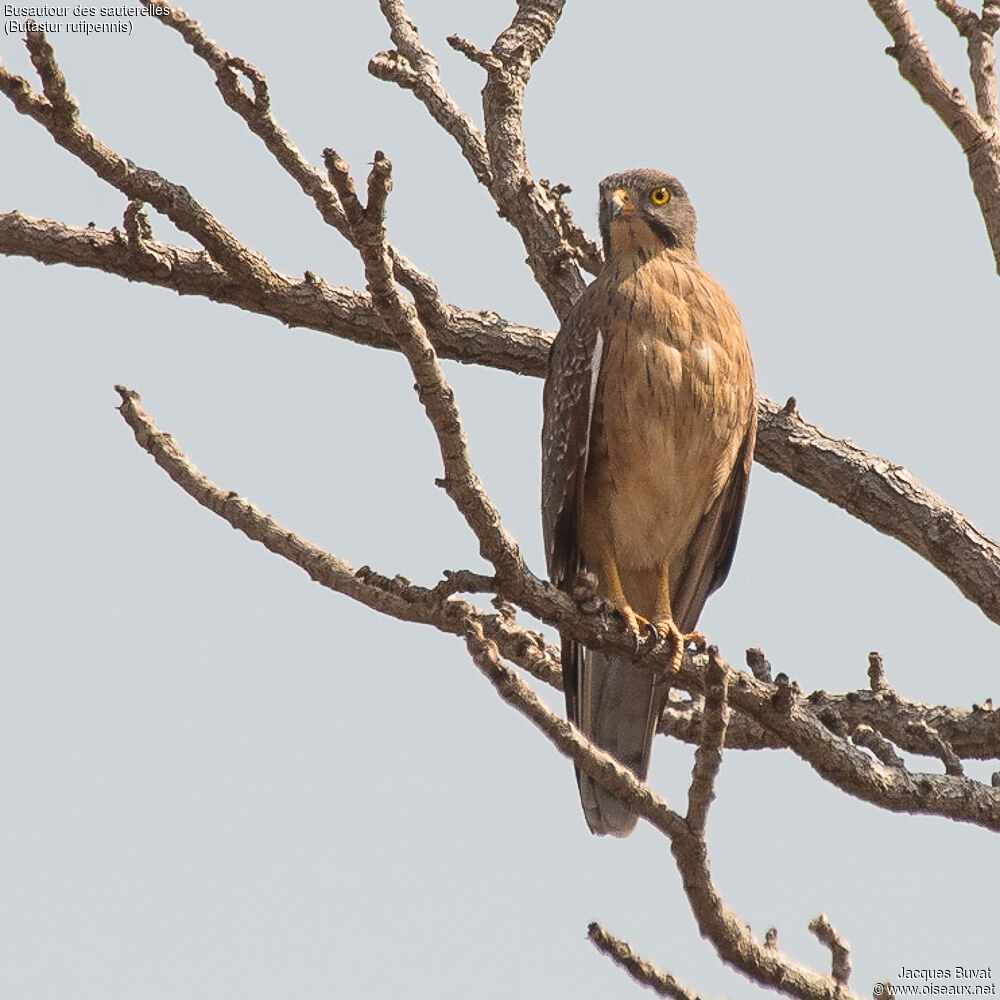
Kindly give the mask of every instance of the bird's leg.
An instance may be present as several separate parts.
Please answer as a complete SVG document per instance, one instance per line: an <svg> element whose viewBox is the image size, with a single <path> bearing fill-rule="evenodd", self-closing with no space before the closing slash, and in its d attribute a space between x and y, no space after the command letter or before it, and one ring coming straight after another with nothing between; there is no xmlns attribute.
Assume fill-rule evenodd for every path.
<svg viewBox="0 0 1000 1000"><path fill-rule="evenodd" d="M624 618L628 629L632 632L635 638L636 652L640 649L642 628L649 625L647 621L639 617L632 608L624 593L613 549L608 545L602 550L601 561L602 570L601 577L602 588L608 600L618 609Z"/></svg>
<svg viewBox="0 0 1000 1000"><path fill-rule="evenodd" d="M657 594L651 626L657 635L657 641L652 648L656 650L663 641L669 642L672 650L670 668L671 674L679 671L683 658L685 648L689 642L705 643L705 635L696 631L686 634L682 633L673 620L670 595L669 565L666 559L660 566Z"/></svg>

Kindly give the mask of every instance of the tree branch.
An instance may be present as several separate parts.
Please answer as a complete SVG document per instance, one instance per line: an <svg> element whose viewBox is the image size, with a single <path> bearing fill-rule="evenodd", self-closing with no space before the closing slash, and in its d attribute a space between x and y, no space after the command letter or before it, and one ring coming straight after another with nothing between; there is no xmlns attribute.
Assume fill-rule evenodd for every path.
<svg viewBox="0 0 1000 1000"><path fill-rule="evenodd" d="M637 982L651 989L660 996L678 1000L701 1000L699 995L681 984L671 975L661 970L635 953L627 942L612 936L600 923L592 922L588 928L588 937L595 947L623 969Z"/></svg>
<svg viewBox="0 0 1000 1000"><path fill-rule="evenodd" d="M147 451L172 480L192 498L251 539L302 569L316 582L333 591L348 596L372 609L402 621L430 625L445 633L462 636L472 621L502 650L505 657L549 684L560 677L558 659L539 633L517 628L507 614L489 614L441 589L419 587L399 576L385 577L364 566L358 570L280 525L236 492L219 488L200 472L168 433L161 431L141 407L141 400L137 392L120 385L116 387L123 404L118 408L140 447Z"/></svg>
<svg viewBox="0 0 1000 1000"><path fill-rule="evenodd" d="M914 773L873 760L828 728L787 682L771 685L739 672L727 679L730 704L776 735L825 779L847 793L891 811L940 815L1000 831L1000 791L961 776ZM167 434L162 434L140 410L137 394L119 386L123 401L122 413L134 431L137 440L184 490L254 540L301 566L314 580L401 620L433 625L445 632L468 635L469 623L479 619L455 598L420 589L397 593L394 587L359 586L378 576L351 568L281 528L234 493L224 493L200 475ZM671 656L663 651L637 655L624 627L610 632L600 613L586 615L563 594L524 571L528 583L515 582L521 589L516 600L525 610L589 647L613 654L653 670L667 671ZM505 618L505 656L550 679L554 676L555 655L537 634L514 632ZM708 663L708 654L687 655L671 683L690 691L703 692ZM645 816L634 804L635 787L626 783L616 785L631 809ZM652 813L648 818L669 834L670 824ZM591 763L574 758L585 771ZM710 775L707 763L699 773ZM560 747L572 754L564 740Z"/></svg>
<svg viewBox="0 0 1000 1000"><path fill-rule="evenodd" d="M848 739L830 730L808 706L808 702L779 675L777 689L743 673L733 673L728 689L730 705L753 717L759 725L775 733L822 777L849 794L891 811L944 816L1000 832L1000 791L965 777L910 772L901 766L876 761L852 745ZM690 668L685 664L681 670L682 676Z"/></svg>
<svg viewBox="0 0 1000 1000"><path fill-rule="evenodd" d="M930 563L956 585L965 597L977 605L990 620L1000 624L1000 546L944 501L921 485L904 467L859 449L851 441L832 438L800 417L792 399L783 408L762 396L759 401L760 418L755 458L767 468L785 475L888 536L896 538Z"/></svg>
<svg viewBox="0 0 1000 1000"><path fill-rule="evenodd" d="M937 5L967 40L970 69L978 111L971 108L961 90L951 84L933 60L925 43L920 35L904 0L869 0L870 6L892 37L893 45L885 50L897 63L900 75L912 85L923 101L931 107L959 143L967 159L969 171L993 252L996 268L1000 275L1000 136L997 131L997 95L993 53L993 38L1000 23L1000 5L994 0L984 0L982 18L951 0L938 0Z"/></svg>
<svg viewBox="0 0 1000 1000"><path fill-rule="evenodd" d="M483 637L477 625L470 625L466 642L473 660L505 701L527 718L566 756L671 841L671 849L683 879L684 888L703 935L710 940L722 959L758 982L769 985L790 996L819 1000L848 1000L855 996L831 979L801 965L755 939L747 926L724 904L711 878L705 841L690 825L613 757L591 744L575 727L550 711L511 670L501 663L496 644Z"/></svg>
<svg viewBox="0 0 1000 1000"><path fill-rule="evenodd" d="M181 186L170 182L154 171L141 168L105 145L79 122L78 104L67 89L65 79L56 62L54 52L43 31L32 31L27 33L25 43L43 85L43 96L34 93L27 81L0 65L0 89L21 113L31 117L45 128L56 142L89 167L96 175L130 199L147 202L204 246L215 262L231 274L233 279L247 284L265 295L279 278L265 259L244 245Z"/></svg>
<svg viewBox="0 0 1000 1000"><path fill-rule="evenodd" d="M819 690L807 696L810 711L828 728L839 735L847 735L861 726L867 726L905 751L926 756L942 756L938 741L944 741L958 759L1000 760L1000 713L994 709L991 701L966 709L924 704L906 699L894 692L878 694L862 690L834 694ZM767 730L749 716L737 711L732 716L726 730L725 748L742 750L783 749L788 745L777 733ZM697 701L682 702L671 701L665 709L658 731L693 745L699 745L703 723L702 707Z"/></svg>
<svg viewBox="0 0 1000 1000"><path fill-rule="evenodd" d="M219 490L198 473L168 435L160 433L140 409L137 394L119 386L123 414L139 442L184 490L249 536L305 569L314 580L392 616L431 625L464 636L476 663L494 685L502 698L531 720L566 756L669 838L699 925L725 961L792 996L834 998L831 981L799 966L757 941L722 901L711 881L703 836L610 755L597 749L567 722L551 712L523 682L498 660L502 643L506 655L534 666L544 657L544 642L513 628L503 615L489 616L452 597L446 598L397 578L391 581L365 570L356 571L282 528L237 495ZM789 718L788 737L811 725L823 729L814 718L802 717L803 709L792 693L775 709L774 687L737 673L728 684L745 711L755 707L758 719L772 710ZM727 669L719 659L714 667L685 662L677 679L697 688L704 669L716 678ZM696 765L691 798L698 799L698 785L706 789L710 798L713 767L709 762ZM610 639L601 624L592 624L594 648L608 647ZM810 737L818 743L837 738L826 730ZM660 669L666 668L666 654L652 654L639 662L663 660ZM721 739L718 726L705 727L713 743ZM809 747L796 746L795 750L810 760ZM763 696L751 705L744 694Z"/></svg>
<svg viewBox="0 0 1000 1000"><path fill-rule="evenodd" d="M232 56L206 36L199 23L189 19L177 20L171 14L159 12L153 15L166 25L174 29L215 74L217 87L225 102L263 142L276 161L314 203L324 221L351 242L352 232L336 192L323 173L307 160L274 118L267 81L263 73L243 58ZM452 308L445 304L432 280L418 269L397 250L390 247L396 276L412 295L422 320L434 327L447 326ZM151 10L163 10L156 0L141 0ZM241 86L244 79L250 82L253 98Z"/></svg>
<svg viewBox="0 0 1000 1000"><path fill-rule="evenodd" d="M366 278L374 307L394 335L416 378L418 396L437 436L446 478L439 482L454 502L479 541L481 554L493 564L502 583L522 581L527 571L517 545L502 525L500 516L471 465L464 432L453 393L415 309L401 298L395 285L393 263L385 237L385 208L391 185L391 162L378 150L368 180L368 200L365 208L359 203L347 164L331 149L324 153L330 179L340 198L365 268Z"/></svg>
<svg viewBox="0 0 1000 1000"><path fill-rule="evenodd" d="M440 77L438 63L432 52L420 43L416 27L408 17L405 4L399 0L379 0L379 5L390 29L390 37L397 50L377 53L369 62L368 69L373 76L412 91L438 124L455 140L478 180L489 189L493 183L493 173L485 140L482 135L445 89Z"/></svg>
<svg viewBox="0 0 1000 1000"><path fill-rule="evenodd" d="M852 970L849 945L836 931L831 925L826 915L821 914L809 923L808 928L820 942L830 949L832 957L832 974L834 981L846 988Z"/></svg>
<svg viewBox="0 0 1000 1000"><path fill-rule="evenodd" d="M715 782L722 760L722 754L729 717L727 694L729 671L716 646L709 646L707 650L708 663L705 675L705 692L701 738L695 754L695 760L688 798L687 822L693 833L703 836L705 831L709 807L715 796L714 790Z"/></svg>
<svg viewBox="0 0 1000 1000"><path fill-rule="evenodd" d="M31 258L46 264L62 263L101 271L127 279L173 290L179 294L199 296L273 318L291 327L300 327L333 335L364 346L399 351L397 342L375 310L367 293L331 286L310 271L301 280L276 273L265 299L255 288L236 280L207 253L145 238L143 255L116 229L80 228L15 212L0 214L0 253ZM440 356L471 364L480 364L520 374L540 374L551 334L539 329L516 324L488 311L470 311L448 304L446 321L427 329Z"/></svg>
<svg viewBox="0 0 1000 1000"><path fill-rule="evenodd" d="M567 188L533 180L528 167L522 127L524 93L531 69L552 37L565 0L520 0L513 22L501 33L488 54L465 39L451 35L449 43L486 71L487 82L483 92L485 135L478 133L442 87L434 55L422 45L402 0L379 0L397 51L377 54L368 66L372 74L412 91L438 123L455 138L478 179L488 189L501 215L517 229L527 250L529 267L559 317L563 317L585 287L577 263L596 271L601 251L576 224L562 198Z"/></svg>

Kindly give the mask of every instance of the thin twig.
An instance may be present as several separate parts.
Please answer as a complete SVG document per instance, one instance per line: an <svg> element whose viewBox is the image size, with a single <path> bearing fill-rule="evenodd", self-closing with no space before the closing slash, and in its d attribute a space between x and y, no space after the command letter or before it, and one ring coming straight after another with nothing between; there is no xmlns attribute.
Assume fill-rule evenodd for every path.
<svg viewBox="0 0 1000 1000"><path fill-rule="evenodd" d="M390 37L397 51L379 53L370 60L368 69L373 76L412 91L434 119L456 142L480 183L490 188L493 182L493 173L484 137L448 93L441 80L437 61L432 52L421 44L416 28L408 16L405 5L401 0L379 0L380 8L390 28Z"/></svg>
<svg viewBox="0 0 1000 1000"><path fill-rule="evenodd" d="M353 239L364 262L366 278L374 306L395 337L414 374L418 395L437 437L446 476L441 483L477 537L483 557L492 563L503 583L521 581L527 572L516 543L503 526L500 516L472 467L457 404L430 340L413 307L399 296L394 279L393 266L385 235L385 206L391 186L391 163L380 150L375 153L373 166L369 175L367 206L359 204L347 163L329 148L324 155L330 179L336 188L353 233Z"/></svg>
<svg viewBox="0 0 1000 1000"><path fill-rule="evenodd" d="M893 39L893 45L885 50L897 63L900 74L913 86L923 101L931 107L959 143L967 159L970 176L991 245L998 275L1000 271L1000 136L997 131L997 98L993 48L993 38L1000 23L1000 5L994 0L985 0L981 19L956 3L940 0L937 5L967 39L970 67L977 107L973 110L959 88L952 85L932 58L926 44L920 35L904 0L869 0L870 5Z"/></svg>
<svg viewBox="0 0 1000 1000"><path fill-rule="evenodd" d="M558 316L563 317L584 288L578 262L595 271L600 261L599 249L574 221L562 198L567 188L533 180L528 168L522 125L524 94L530 71L552 37L565 0L520 0L513 22L500 34L488 54L463 37L449 36L449 43L486 71L487 82L483 92L484 134L479 133L442 87L434 54L423 46L402 0L379 0L397 51L380 53L368 65L371 73L412 91L436 121L455 138L478 179L488 189L500 213L518 230L527 252L529 266Z"/></svg>
<svg viewBox="0 0 1000 1000"><path fill-rule="evenodd" d="M104 144L80 122L77 102L67 90L66 81L56 62L54 52L43 31L32 31L27 34L25 43L43 85L43 96L37 95L26 81L0 65L0 89L21 113L31 117L45 128L56 142L93 170L96 175L131 199L146 202L166 216L180 229L195 238L234 279L252 284L259 293L266 293L277 276L265 259L244 245L180 185L170 182L154 171L141 168Z"/></svg>
<svg viewBox="0 0 1000 1000"><path fill-rule="evenodd" d="M141 0L160 21L178 32L191 48L215 73L217 87L225 102L263 142L276 161L313 202L325 222L348 239L352 240L352 233L336 191L323 172L308 161L274 117L267 80L260 70L241 57L232 56L206 35L198 22L190 19L176 20L154 0ZM436 329L450 323L452 308L443 301L434 282L395 248L390 248L396 276L412 295L422 320ZM247 93L242 84L243 79L250 82L253 96Z"/></svg>
<svg viewBox="0 0 1000 1000"><path fill-rule="evenodd" d="M637 982L651 989L660 996L680 1000L701 1000L700 995L684 986L677 979L636 954L627 942L612 935L600 924L593 922L588 926L588 937L595 947L623 969Z"/></svg>
<svg viewBox="0 0 1000 1000"><path fill-rule="evenodd" d="M549 649L540 634L515 627L505 615L487 613L462 600L402 581L399 577L385 577L364 566L358 570L287 529L235 492L220 488L198 470L169 434L160 430L152 418L143 411L139 394L127 387L116 386L122 401L119 409L140 447L147 451L172 480L201 505L216 514L251 539L305 571L317 584L354 599L372 609L403 621L431 625L443 632L464 637L470 623L476 623L490 640L498 644L505 657L548 683L559 676L558 653Z"/></svg>
<svg viewBox="0 0 1000 1000"><path fill-rule="evenodd" d="M832 976L837 983L846 987L852 970L849 945L836 931L831 925L826 915L822 914L809 922L808 928L820 942L830 949L832 957Z"/></svg>

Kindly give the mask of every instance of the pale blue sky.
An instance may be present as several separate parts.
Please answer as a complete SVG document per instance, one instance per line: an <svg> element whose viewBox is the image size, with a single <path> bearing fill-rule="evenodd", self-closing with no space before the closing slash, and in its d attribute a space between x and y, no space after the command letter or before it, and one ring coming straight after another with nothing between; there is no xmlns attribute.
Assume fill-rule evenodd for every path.
<svg viewBox="0 0 1000 1000"><path fill-rule="evenodd" d="M205 473L348 561L433 584L443 568L480 567L475 542L438 488L439 457L402 358L104 275L0 259L5 361L0 368L0 517L4 526L0 627L0 995L21 1000L324 997L638 997L640 990L584 940L594 918L705 996L753 997L760 991L721 965L696 930L665 842L644 827L622 843L589 836L569 765L495 696L456 640L383 618L321 588L193 503L138 449L116 411L115 382L127 383ZM700 257L738 302L754 353L761 392L781 400L794 393L805 418L901 464L995 537L1000 534L996 450L1000 288L959 147L882 54L889 40L866 4L623 2L571 2L529 88L526 125L533 174L572 185L575 216L596 234L596 182L615 169L654 165L682 177L700 215ZM829 957L805 928L822 911L854 946L854 988L863 995L902 966L991 965L1000 950L994 891L999 868L996 839L978 828L889 814L843 796L787 752L726 753L708 832L714 876L727 901L760 935L772 924L793 958L826 969ZM734 570L700 623L734 665L755 645L807 690L864 687L869 649L882 651L889 680L908 698L968 706L995 694L998 630L915 554L756 465ZM409 94L367 76L367 59L389 43L375 0L287 7L208 0L188 10L215 40L267 73L276 116L314 163L332 145L362 174L377 147L395 162L390 236L455 303L552 329L555 320L523 261L524 251L454 147ZM361 265L218 97L211 74L168 29L139 18L131 37L52 38L86 124L124 154L182 184L282 271L358 286ZM535 570L543 569L538 509L540 381L448 363L480 473ZM120 223L125 201L0 101L2 208L107 228ZM443 41L453 31L487 47L514 7L414 0L409 7L452 92L477 119L481 73ZM913 9L953 81L965 86L963 46L928 0ZM692 749L659 739L650 780L672 802L686 790ZM0 59L25 76L31 68L20 42L5 35ZM151 216L159 238L178 239L166 220Z"/></svg>

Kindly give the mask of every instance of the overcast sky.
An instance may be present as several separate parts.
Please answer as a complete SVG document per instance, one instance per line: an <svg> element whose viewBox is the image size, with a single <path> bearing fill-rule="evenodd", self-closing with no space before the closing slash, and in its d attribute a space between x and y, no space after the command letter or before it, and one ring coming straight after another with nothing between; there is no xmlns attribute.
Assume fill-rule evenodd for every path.
<svg viewBox="0 0 1000 1000"><path fill-rule="evenodd" d="M4 361L0 368L0 521L0 996L29 1000L370 997L636 997L641 991L584 939L594 918L704 996L759 996L700 939L664 840L644 826L623 842L587 833L569 763L494 695L456 640L383 618L327 591L193 503L139 450L115 409L114 383L126 383L207 475L347 561L433 585L444 568L482 568L475 541L434 481L441 464L402 357L92 272L0 259ZM699 256L738 303L754 354L760 390L778 401L795 394L804 418L901 464L995 538L1000 532L996 451L1000 289L960 148L883 55L888 38L865 2L702 3L576 0L568 8L530 84L525 123L533 175L570 184L574 214L596 236L596 183L614 170L654 165L682 178L699 214ZM907 967L996 966L998 842L980 828L886 813L842 795L788 752L726 753L707 833L714 877L728 904L760 934L777 925L780 947L796 959L826 971L830 957L805 928L822 911L852 944L857 993ZM753 645L808 691L865 687L868 651L882 652L889 681L907 698L967 707L994 694L1000 633L921 558L786 480L755 466L735 568L699 623L734 666ZM408 93L369 77L365 65L389 40L375 0L287 5L193 0L189 11L215 40L268 75L275 115L312 162L333 145L362 177L377 147L395 162L389 234L454 303L553 330L555 319L523 262L524 251L447 137ZM217 95L212 75L171 30L137 17L131 34L51 37L86 124L121 153L183 185L279 270L360 288L360 263ZM535 571L543 572L539 509L540 380L448 363L479 471ZM120 224L125 201L0 100L0 209L108 228ZM478 121L482 73L443 41L454 31L487 48L514 5L412 0L410 9L453 94ZM912 7L946 73L965 87L964 46L928 0ZM650 781L673 804L685 793L693 750L659 738ZM0 40L2 62L34 80L23 44L11 34ZM157 238L190 243L151 212ZM909 766L941 773L941 763L906 757Z"/></svg>

